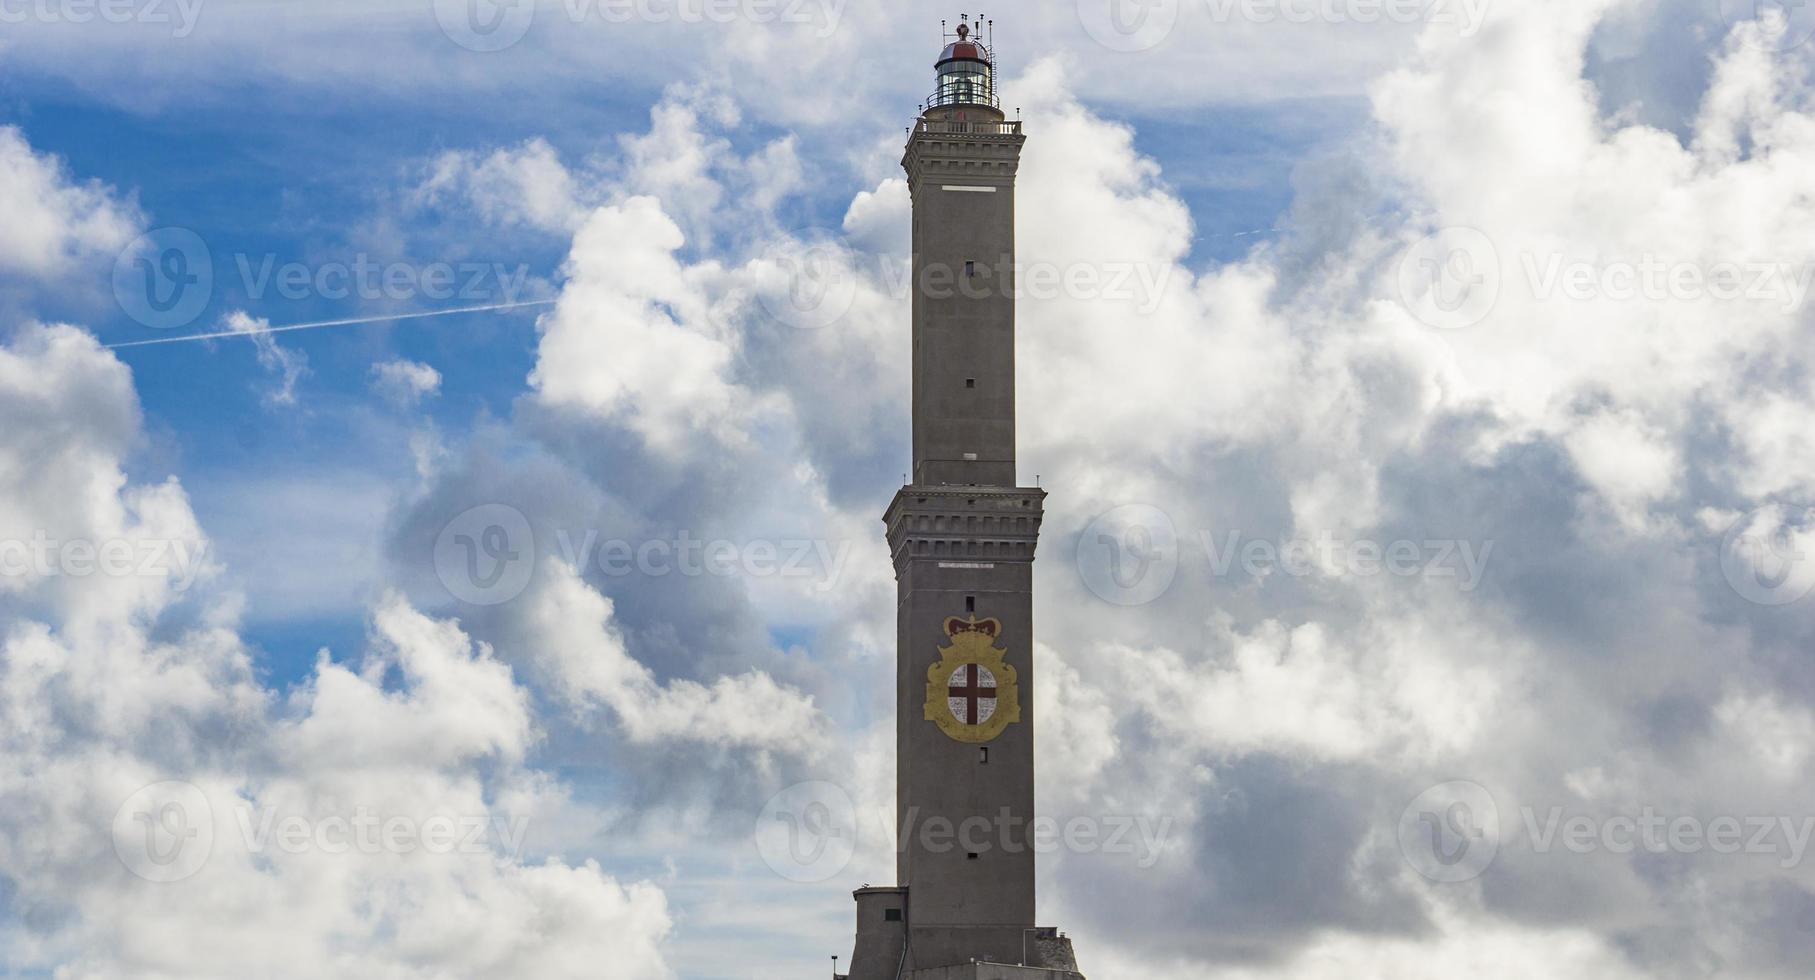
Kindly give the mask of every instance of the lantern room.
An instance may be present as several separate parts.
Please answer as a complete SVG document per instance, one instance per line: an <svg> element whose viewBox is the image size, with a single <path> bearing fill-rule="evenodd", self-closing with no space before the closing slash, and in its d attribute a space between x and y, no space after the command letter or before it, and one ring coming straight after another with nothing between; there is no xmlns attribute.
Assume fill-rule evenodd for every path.
<svg viewBox="0 0 1815 980"><path fill-rule="evenodd" d="M928 118L951 119L1002 119L996 85L994 57L989 47L975 36L975 31L969 23L961 21L954 34L946 35L948 40L936 64L936 89L926 102L925 111Z"/></svg>

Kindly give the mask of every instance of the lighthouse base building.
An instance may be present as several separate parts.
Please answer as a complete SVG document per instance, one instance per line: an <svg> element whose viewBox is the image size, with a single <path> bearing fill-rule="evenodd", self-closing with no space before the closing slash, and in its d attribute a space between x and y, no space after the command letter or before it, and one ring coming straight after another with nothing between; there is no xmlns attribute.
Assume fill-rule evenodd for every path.
<svg viewBox="0 0 1815 980"><path fill-rule="evenodd" d="M996 950L1006 941L1008 955L966 955L962 937L952 937L952 943L936 947L917 935L913 950L908 948L906 927L901 916L890 917L890 911L904 912L907 906L908 888L862 888L855 893L857 908L857 941L847 980L1071 980L1086 980L1078 970L1070 939L1049 928L1033 928L992 937L971 937ZM915 965L924 963L943 963L947 965Z"/></svg>
<svg viewBox="0 0 1815 980"><path fill-rule="evenodd" d="M913 476L883 516L897 581L897 885L856 891L856 943L845 980L1082 980L1069 938L1035 922L1033 565L1046 491L1018 484L1015 457L1014 185L1025 134L1000 110L993 53L962 23L937 61L937 86L909 135L904 157L913 210L912 374Z"/></svg>

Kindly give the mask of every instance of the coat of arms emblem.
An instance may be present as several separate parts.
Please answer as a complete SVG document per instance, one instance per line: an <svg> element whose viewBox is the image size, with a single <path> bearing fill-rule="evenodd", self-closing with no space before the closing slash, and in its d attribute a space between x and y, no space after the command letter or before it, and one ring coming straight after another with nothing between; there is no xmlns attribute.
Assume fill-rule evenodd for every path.
<svg viewBox="0 0 1815 980"><path fill-rule="evenodd" d="M994 740L1012 723L1021 720L1016 670L1005 663L1005 651L994 646L1001 627L996 619L979 620L950 617L944 624L950 644L940 649L941 659L929 668L924 718L935 723L948 737L961 742L980 743Z"/></svg>

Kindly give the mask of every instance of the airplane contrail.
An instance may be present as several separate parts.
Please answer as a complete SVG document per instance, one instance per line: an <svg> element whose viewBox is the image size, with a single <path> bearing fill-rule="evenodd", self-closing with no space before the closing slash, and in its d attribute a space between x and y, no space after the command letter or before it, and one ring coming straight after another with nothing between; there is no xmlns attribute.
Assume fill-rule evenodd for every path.
<svg viewBox="0 0 1815 980"><path fill-rule="evenodd" d="M103 345L106 349L113 349L240 336L251 336L309 329L424 318L475 312L494 311L553 305L557 300L542 300L466 307L413 313L404 313L276 326L258 330L232 330L121 342Z"/></svg>

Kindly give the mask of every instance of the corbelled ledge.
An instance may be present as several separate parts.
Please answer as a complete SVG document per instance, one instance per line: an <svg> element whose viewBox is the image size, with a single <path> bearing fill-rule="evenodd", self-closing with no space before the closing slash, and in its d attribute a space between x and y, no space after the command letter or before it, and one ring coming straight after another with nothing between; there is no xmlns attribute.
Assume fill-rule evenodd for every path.
<svg viewBox="0 0 1815 980"><path fill-rule="evenodd" d="M907 485L900 489L883 517L894 562L918 559L1032 562L1043 515L1043 488L940 485L934 486Z"/></svg>

